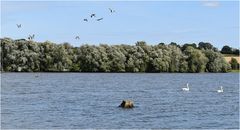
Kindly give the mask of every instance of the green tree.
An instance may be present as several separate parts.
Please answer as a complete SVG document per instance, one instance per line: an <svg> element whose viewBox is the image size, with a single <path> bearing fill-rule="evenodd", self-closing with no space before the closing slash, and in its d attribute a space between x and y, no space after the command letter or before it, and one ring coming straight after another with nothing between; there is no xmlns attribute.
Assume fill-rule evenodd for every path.
<svg viewBox="0 0 240 130"><path fill-rule="evenodd" d="M223 47L221 51L222 54L232 54L232 48L226 45L224 46Z"/></svg>
<svg viewBox="0 0 240 130"><path fill-rule="evenodd" d="M218 50L209 43L199 43L198 49L195 44L185 44L181 47L176 43L172 42L168 45L161 43L157 45L147 45L147 43L143 41L139 41L134 45L110 45L102 44L98 46L92 45L85 45L78 47L72 47L69 43L57 44L48 41L41 43L39 43L22 39L13 40L9 38L3 38L1 41L1 54L2 58L1 60L2 64L1 69L4 71L15 72L13 71L33 72L41 71L45 72L52 71L97 72L205 72L228 72L231 68L230 64L226 62L222 55L218 51ZM236 68L236 61L232 60L232 68ZM235 52L235 49L229 48ZM239 53L239 49L238 51L235 53Z"/></svg>
<svg viewBox="0 0 240 130"><path fill-rule="evenodd" d="M200 49L204 49L207 50L208 49L213 50L214 48L212 44L207 42L200 42L198 45L199 50Z"/></svg>
<svg viewBox="0 0 240 130"><path fill-rule="evenodd" d="M230 62L231 66L232 69L235 70L239 69L239 64L235 58L232 58Z"/></svg>
<svg viewBox="0 0 240 130"><path fill-rule="evenodd" d="M47 42L40 43L39 48L40 48L40 52L39 57L40 57L39 62L40 60L40 71L48 72L49 71L59 71L55 68L54 64L54 60L55 56L54 53L56 49L56 47L57 45L53 43L49 42L51 41L45 41Z"/></svg>
<svg viewBox="0 0 240 130"><path fill-rule="evenodd" d="M188 68L189 68L188 72L193 72L191 73L200 72L204 72L206 67L206 65L208 61L208 60L204 54L199 50L192 48L194 47L188 46L184 52L188 57L186 60L188 63Z"/></svg>
<svg viewBox="0 0 240 130"><path fill-rule="evenodd" d="M197 49L197 45L195 43L189 44L191 43L188 43L184 44L181 48L182 52L183 51L189 46L194 47L192 48Z"/></svg>
<svg viewBox="0 0 240 130"><path fill-rule="evenodd" d="M228 64L224 58L221 53L213 51L214 50L204 50L203 52L206 56L208 58L208 62L206 66L207 71L210 72L227 72L231 69L230 68L229 62Z"/></svg>
<svg viewBox="0 0 240 130"><path fill-rule="evenodd" d="M125 66L126 58L125 56L120 50L117 46L113 46L111 47L107 50L108 56L110 67L110 71L113 72L125 72Z"/></svg>
<svg viewBox="0 0 240 130"><path fill-rule="evenodd" d="M80 57L81 62L80 62L81 64L80 65L83 72L98 72L100 67L99 61L100 57L98 53L99 53L97 47L95 46L83 45L85 46L81 46L80 49L81 50Z"/></svg>
<svg viewBox="0 0 240 130"><path fill-rule="evenodd" d="M239 56L240 54L239 49L235 49L233 50L233 54L234 54Z"/></svg>

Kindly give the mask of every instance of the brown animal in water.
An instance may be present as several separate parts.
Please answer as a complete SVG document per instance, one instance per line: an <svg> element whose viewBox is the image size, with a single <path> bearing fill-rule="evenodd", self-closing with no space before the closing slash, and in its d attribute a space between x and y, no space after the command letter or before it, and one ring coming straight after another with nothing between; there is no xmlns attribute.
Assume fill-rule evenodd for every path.
<svg viewBox="0 0 240 130"><path fill-rule="evenodd" d="M121 104L120 103L119 107L126 108L133 108L134 107L133 102L134 101L128 100L123 100Z"/></svg>

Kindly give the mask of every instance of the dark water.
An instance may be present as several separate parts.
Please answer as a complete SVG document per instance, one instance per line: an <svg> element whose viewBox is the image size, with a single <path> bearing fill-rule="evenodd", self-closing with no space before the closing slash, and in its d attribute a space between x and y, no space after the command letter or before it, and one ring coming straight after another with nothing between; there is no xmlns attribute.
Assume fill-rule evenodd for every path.
<svg viewBox="0 0 240 130"><path fill-rule="evenodd" d="M0 75L2 80L1 89L1 128L10 128L14 129L23 128L31 129L29 128L63 129L67 128L71 129L78 128L181 128L208 128L215 129L226 128L239 129L239 73L203 74L132 74L96 73L25 73L4 73ZM132 99L136 107L133 109L123 109L116 107L121 103L122 99ZM188 81L190 88L190 92L183 92L181 89ZM224 89L223 93L216 93L221 84Z"/></svg>

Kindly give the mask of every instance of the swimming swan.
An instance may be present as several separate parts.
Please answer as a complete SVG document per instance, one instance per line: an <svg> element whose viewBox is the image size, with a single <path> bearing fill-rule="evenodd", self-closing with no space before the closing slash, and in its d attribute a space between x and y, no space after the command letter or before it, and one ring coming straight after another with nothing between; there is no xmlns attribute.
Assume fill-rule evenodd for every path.
<svg viewBox="0 0 240 130"><path fill-rule="evenodd" d="M223 92L223 88L224 87L220 86L221 89L216 91L219 93L222 93Z"/></svg>
<svg viewBox="0 0 240 130"><path fill-rule="evenodd" d="M187 82L187 87L186 88L182 88L183 91L189 91L189 87Z"/></svg>

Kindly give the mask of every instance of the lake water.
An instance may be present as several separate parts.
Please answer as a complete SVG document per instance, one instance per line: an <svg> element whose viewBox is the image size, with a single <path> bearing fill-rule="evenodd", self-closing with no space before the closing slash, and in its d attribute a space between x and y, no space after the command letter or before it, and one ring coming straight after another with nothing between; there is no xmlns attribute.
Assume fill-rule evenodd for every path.
<svg viewBox="0 0 240 130"><path fill-rule="evenodd" d="M160 73L93 73L1 73L1 128L4 129L8 128L13 129L48 129L105 128L162 128L185 129L191 128L218 129L222 128L239 129L239 73L216 73L184 74L180 73L176 74ZM134 101L135 108L131 109L124 109L117 107L123 99L130 99ZM186 86L189 82L190 92L185 92L180 89ZM224 91L223 93L216 93L222 84Z"/></svg>

